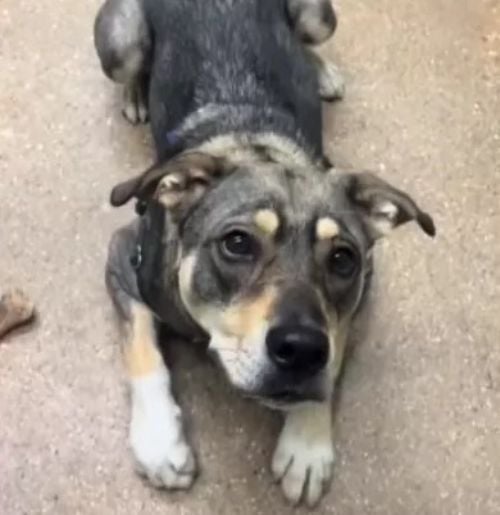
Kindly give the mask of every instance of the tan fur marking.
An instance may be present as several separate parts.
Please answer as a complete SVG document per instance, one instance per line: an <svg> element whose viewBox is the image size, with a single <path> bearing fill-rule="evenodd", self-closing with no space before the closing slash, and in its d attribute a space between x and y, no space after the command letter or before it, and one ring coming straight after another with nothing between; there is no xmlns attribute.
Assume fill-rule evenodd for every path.
<svg viewBox="0 0 500 515"><path fill-rule="evenodd" d="M196 261L196 256L192 254L185 257L181 257L179 266L178 279L180 296L186 308L189 310L190 306L191 290L191 286L192 278Z"/></svg>
<svg viewBox="0 0 500 515"><path fill-rule="evenodd" d="M277 231L280 224L279 218L275 212L269 209L263 209L258 211L255 215L254 220L257 226L265 233L270 236L273 236Z"/></svg>
<svg viewBox="0 0 500 515"><path fill-rule="evenodd" d="M246 302L230 307L223 317L223 321L224 331L233 336L242 338L252 333L265 321L269 320L272 315L273 309L276 299L276 293L274 288L268 288L258 297L247 303Z"/></svg>
<svg viewBox="0 0 500 515"><path fill-rule="evenodd" d="M162 363L162 358L156 346L156 336L154 328L153 314L145 307L138 303L133 303L131 309L132 315L130 339L124 347L124 356L127 368L131 377L139 377L147 375L155 371Z"/></svg>
<svg viewBox="0 0 500 515"><path fill-rule="evenodd" d="M333 353L334 357L332 367L334 380L338 377L344 358L345 349L346 347L348 330L350 319L348 318L338 322L336 329L330 326L330 340L334 345L334 349Z"/></svg>
<svg viewBox="0 0 500 515"><path fill-rule="evenodd" d="M339 232L339 227L337 223L333 219L325 217L318 220L316 227L316 235L319 240L324 240L331 239L338 235L340 231Z"/></svg>

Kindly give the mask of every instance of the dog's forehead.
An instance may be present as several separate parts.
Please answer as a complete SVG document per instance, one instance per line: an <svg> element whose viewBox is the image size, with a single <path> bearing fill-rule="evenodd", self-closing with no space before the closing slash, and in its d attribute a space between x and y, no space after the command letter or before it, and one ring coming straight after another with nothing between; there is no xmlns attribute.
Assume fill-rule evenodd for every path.
<svg viewBox="0 0 500 515"><path fill-rule="evenodd" d="M305 227L313 221L325 216L329 216L340 222L343 227L355 227L357 223L355 214L347 198L344 187L329 174L316 169L300 168L288 168L281 165L260 163L254 166L250 165L240 167L218 184L203 200L190 226L217 227L234 217L255 221L254 215L261 210L272 210L279 218L279 225L285 222L288 227Z"/></svg>
<svg viewBox="0 0 500 515"><path fill-rule="evenodd" d="M238 210L247 207L251 209L253 204L259 204L263 207L278 206L284 211L289 211L290 216L296 215L307 216L317 209L318 205L325 206L342 199L343 195L339 188L335 188L334 182L328 179L326 174L313 169L301 168L289 168L279 165L259 165L254 167L248 166L237 169L233 174L222 182L213 195L214 200L218 197L224 200L224 208Z"/></svg>
<svg viewBox="0 0 500 515"><path fill-rule="evenodd" d="M256 168L248 167L240 169L221 185L220 197L225 198L226 207L236 210L247 207L251 209L254 203L266 207L277 206L290 223L303 223L320 215L335 214L341 218L346 214L352 213L352 207L346 195L345 188L341 182L336 180L334 175L312 168L288 168L278 165L269 165Z"/></svg>

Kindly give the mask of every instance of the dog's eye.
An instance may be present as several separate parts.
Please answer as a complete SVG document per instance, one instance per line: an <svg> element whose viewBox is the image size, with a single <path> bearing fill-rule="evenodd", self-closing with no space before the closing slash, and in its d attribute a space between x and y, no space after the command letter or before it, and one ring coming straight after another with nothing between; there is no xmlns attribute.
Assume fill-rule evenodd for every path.
<svg viewBox="0 0 500 515"><path fill-rule="evenodd" d="M354 275L358 268L358 258L355 252L348 247L338 247L332 251L328 259L328 268L331 273L345 279L349 279Z"/></svg>
<svg viewBox="0 0 500 515"><path fill-rule="evenodd" d="M256 258L259 247L257 242L254 237L240 230L235 230L224 236L221 242L221 249L223 254L227 259L238 260L245 260L250 261Z"/></svg>

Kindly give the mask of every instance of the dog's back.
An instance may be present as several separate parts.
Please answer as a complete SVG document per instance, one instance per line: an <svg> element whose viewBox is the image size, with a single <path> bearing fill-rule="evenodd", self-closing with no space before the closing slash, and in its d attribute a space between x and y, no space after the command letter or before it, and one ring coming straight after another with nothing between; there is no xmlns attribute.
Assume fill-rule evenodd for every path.
<svg viewBox="0 0 500 515"><path fill-rule="evenodd" d="M220 132L244 130L287 132L286 136L305 139L304 144L321 152L321 109L316 74L303 46L288 24L285 0L179 0L172 2L146 0L146 15L151 28L155 47L151 79L151 122L157 143L167 133L177 128L190 114L206 107L213 132L214 115Z"/></svg>

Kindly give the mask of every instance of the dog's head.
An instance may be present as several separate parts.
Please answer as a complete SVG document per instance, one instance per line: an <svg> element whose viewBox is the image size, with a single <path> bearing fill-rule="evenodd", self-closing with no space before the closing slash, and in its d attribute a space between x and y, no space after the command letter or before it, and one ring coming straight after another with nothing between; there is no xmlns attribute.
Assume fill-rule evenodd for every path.
<svg viewBox="0 0 500 515"><path fill-rule="evenodd" d="M189 152L114 188L111 199L114 205L120 205L134 196L141 198L154 197L168 210L176 227L182 254L178 262L178 281L181 298L189 314L211 337L210 348L217 357L233 384L246 393L269 402L285 403L326 398L332 389L332 366L344 327L359 304L370 265L370 250L376 240L403 223L413 220L429 235L434 235L434 225L430 216L423 212L409 196L369 173L350 174L286 168L277 164L261 163L236 166L204 154Z"/></svg>

